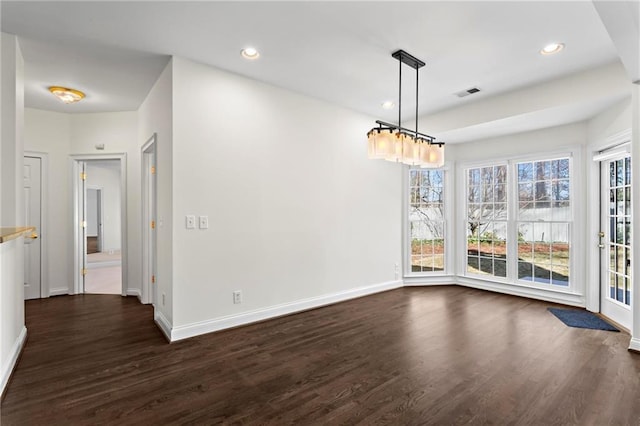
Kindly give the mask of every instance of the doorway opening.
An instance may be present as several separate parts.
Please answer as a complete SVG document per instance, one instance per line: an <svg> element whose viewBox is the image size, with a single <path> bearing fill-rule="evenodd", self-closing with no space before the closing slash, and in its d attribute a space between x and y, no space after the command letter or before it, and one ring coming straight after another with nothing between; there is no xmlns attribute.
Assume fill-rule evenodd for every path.
<svg viewBox="0 0 640 426"><path fill-rule="evenodd" d="M126 217L125 156L123 154L108 156L74 156L74 182L75 264L74 293L109 294L126 295Z"/></svg>

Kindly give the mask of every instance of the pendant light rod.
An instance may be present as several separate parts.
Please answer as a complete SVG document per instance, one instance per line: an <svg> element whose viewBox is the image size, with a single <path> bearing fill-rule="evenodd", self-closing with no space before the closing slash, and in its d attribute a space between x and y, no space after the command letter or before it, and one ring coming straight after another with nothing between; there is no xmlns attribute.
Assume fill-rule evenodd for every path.
<svg viewBox="0 0 640 426"><path fill-rule="evenodd" d="M399 90L398 117L398 125L400 128L401 124L401 120L402 100L402 62L403 61L399 60Z"/></svg>
<svg viewBox="0 0 640 426"><path fill-rule="evenodd" d="M409 66L417 70L422 67L426 65L426 63L401 49L393 53L392 57Z"/></svg>
<svg viewBox="0 0 640 426"><path fill-rule="evenodd" d="M444 142L435 142L436 137L426 134L422 133L390 123L379 120L376 120L375 123L386 128L388 128L414 134L416 134L421 137L429 140L433 144L439 145L444 145Z"/></svg>
<svg viewBox="0 0 640 426"><path fill-rule="evenodd" d="M416 82L415 103L415 130L416 138L418 138L418 133L419 135L418 128L418 92L419 72L417 67L416 69Z"/></svg>

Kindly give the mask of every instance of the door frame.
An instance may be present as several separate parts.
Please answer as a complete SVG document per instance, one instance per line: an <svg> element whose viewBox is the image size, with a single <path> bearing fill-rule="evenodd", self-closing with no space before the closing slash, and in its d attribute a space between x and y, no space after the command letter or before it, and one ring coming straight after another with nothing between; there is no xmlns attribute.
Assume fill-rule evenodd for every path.
<svg viewBox="0 0 640 426"><path fill-rule="evenodd" d="M154 285L158 285L152 283L152 276L157 276L157 245L156 232L151 232L150 221L156 221L157 204L157 191L156 186L157 182L150 170L150 166L157 166L157 154L156 147L157 135L155 132L143 145L141 149L141 170L142 196L141 200L142 204L141 226L142 232L142 295L141 302L145 304L151 304L155 307L157 303L157 292L154 292Z"/></svg>
<svg viewBox="0 0 640 426"><path fill-rule="evenodd" d="M97 191L97 217L98 221L97 228L98 248L102 252L103 238L104 237L102 223L103 216L104 194L103 196L104 188L96 185L86 185L86 190L93 190Z"/></svg>
<svg viewBox="0 0 640 426"><path fill-rule="evenodd" d="M600 162L607 151L626 143L630 143L632 134L630 128L611 136L599 144L589 147L593 158L588 167L588 188L598 188L598 191L587 191L588 213L589 217L588 221L588 225L587 252L588 261L587 264L587 276L586 309L592 312L601 312L601 273L600 269L601 257L598 234L601 227L601 216L600 191L601 177Z"/></svg>
<svg viewBox="0 0 640 426"><path fill-rule="evenodd" d="M128 245L127 237L128 233L127 224L127 187L126 172L127 168L126 153L115 153L111 154L79 154L70 156L70 167L72 187L72 207L73 217L72 221L73 233L73 287L70 291L70 294L83 294L83 284L82 269L84 254L82 241L81 220L79 213L81 197L82 183L80 175L80 163L98 160L120 160L120 165L121 219L121 280L122 284L121 295L127 297L128 283Z"/></svg>
<svg viewBox="0 0 640 426"><path fill-rule="evenodd" d="M40 176L41 180L40 184L41 192L40 216L41 218L40 228L38 232L40 243L41 254L40 259L40 294L41 298L50 298L49 277L48 268L49 264L48 241L48 205L49 199L48 186L44 184L49 181L49 157L48 153L36 151L29 151L25 150L22 157L28 157L39 158L41 162L41 172Z"/></svg>

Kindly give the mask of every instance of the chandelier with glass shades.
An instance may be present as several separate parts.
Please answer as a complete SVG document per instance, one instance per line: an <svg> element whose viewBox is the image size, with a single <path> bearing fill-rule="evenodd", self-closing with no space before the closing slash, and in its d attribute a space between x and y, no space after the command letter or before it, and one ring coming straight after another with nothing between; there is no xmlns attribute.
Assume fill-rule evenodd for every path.
<svg viewBox="0 0 640 426"><path fill-rule="evenodd" d="M398 125L377 120L378 127L373 128L367 133L368 141L368 155L370 159L383 159L394 162L399 162L413 166L418 166L422 168L438 168L444 166L444 143L435 141L435 137L418 132L418 70L426 64L403 50L398 50L391 55L399 61L399 91L398 114ZM410 130L401 126L402 100L402 67L403 63L416 70L416 106L415 115L416 119L415 130Z"/></svg>

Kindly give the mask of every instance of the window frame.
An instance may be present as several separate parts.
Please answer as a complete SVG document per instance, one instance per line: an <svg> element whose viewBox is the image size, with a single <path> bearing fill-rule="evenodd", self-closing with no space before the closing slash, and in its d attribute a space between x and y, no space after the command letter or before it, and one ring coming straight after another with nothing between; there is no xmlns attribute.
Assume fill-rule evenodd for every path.
<svg viewBox="0 0 640 426"><path fill-rule="evenodd" d="M409 279L416 278L440 277L452 275L451 273L453 262L452 258L453 252L452 248L455 243L453 236L451 223L453 222L450 217L453 193L451 174L449 164L446 162L444 167L428 170L438 170L442 172L443 202L443 216L444 250L443 259L444 263L442 271L412 271L412 265L411 258L412 254L411 245L411 224L409 218L411 200L410 197L411 191L410 174L411 170L420 170L420 168L413 166L404 168L403 173L403 198L402 196L403 207L402 211L403 217L403 248L402 252L403 260L403 278Z"/></svg>
<svg viewBox="0 0 640 426"><path fill-rule="evenodd" d="M460 276L470 277L502 282L507 282L511 268L509 264L510 252L509 231L512 212L510 205L513 195L511 191L510 174L510 165L508 161L485 162L481 165L473 165L464 168L461 180L463 187L463 202L459 205L462 212L461 216L462 220L457 224L465 226L459 231L464 239L464 246L463 250L464 258ZM468 259L468 249L467 226L469 221L468 214L469 185L468 184L468 170L475 169L503 167L504 166L507 172L505 183L507 200L506 205L506 219L494 222L504 222L506 226L506 243L507 247L506 258L506 274L504 277L491 274L483 274L469 273L467 269ZM494 255L491 259L495 259Z"/></svg>
<svg viewBox="0 0 640 426"><path fill-rule="evenodd" d="M511 155L507 157L459 163L457 168L456 203L457 208L456 221L456 264L457 276L467 283L474 281L478 283L489 282L504 285L504 288L515 287L534 294L539 291L543 294L560 293L558 300L562 300L562 294L583 296L586 289L584 273L575 265L585 258L583 251L575 249L584 246L585 236L579 231L585 227L585 212L576 209L576 205L582 205L584 186L584 168L582 162L582 146L577 146L554 151L548 151L532 154ZM523 280L518 279L518 201L517 164L525 162L549 161L568 157L570 164L569 188L571 199L569 229L570 234L569 239L570 254L569 261L569 287ZM468 193L467 173L469 169L498 166L507 164L507 274L506 278L489 275L476 274L467 272L467 234L466 230Z"/></svg>

